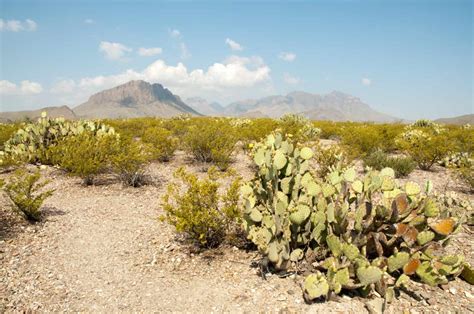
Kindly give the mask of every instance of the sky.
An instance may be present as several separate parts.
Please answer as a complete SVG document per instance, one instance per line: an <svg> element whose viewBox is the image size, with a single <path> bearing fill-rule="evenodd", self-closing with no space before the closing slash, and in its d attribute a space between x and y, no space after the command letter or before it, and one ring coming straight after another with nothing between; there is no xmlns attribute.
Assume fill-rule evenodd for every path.
<svg viewBox="0 0 474 314"><path fill-rule="evenodd" d="M78 106L94 93L136 79L162 84L183 99L196 96L224 104L249 98L256 98L299 90L322 95L337 90L357 97L377 110L403 119L435 118L474 113L473 50L473 0L388 1L223 1L46 1L0 0L0 111L18 111L58 105Z"/></svg>

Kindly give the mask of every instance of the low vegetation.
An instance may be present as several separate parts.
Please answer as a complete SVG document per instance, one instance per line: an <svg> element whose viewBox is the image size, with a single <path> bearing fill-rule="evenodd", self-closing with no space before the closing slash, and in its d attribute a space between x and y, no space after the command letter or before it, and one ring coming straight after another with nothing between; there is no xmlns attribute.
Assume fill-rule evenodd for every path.
<svg viewBox="0 0 474 314"><path fill-rule="evenodd" d="M431 191L432 183L422 186L410 181L401 186L395 178L408 176L415 168L439 171L440 166L448 168L473 190L473 173L474 133L470 127L442 126L424 119L410 125L353 123L313 122L296 115L287 115L278 120L265 119L212 118L181 116L170 119L141 118L137 119L75 122L49 118L43 115L38 121L10 126L0 125L0 166L13 168L25 163L52 165L82 179L85 185L92 185L103 174L113 175L126 186L139 187L147 183L147 165L151 162L171 162L177 150L184 151L188 162L196 161L210 164L207 174L195 174L182 167L175 174L175 182L171 183L162 199L164 214L160 219L170 224L191 243L202 249L214 248L224 243L233 243L242 233L261 254L263 271L308 273L303 285L304 297L309 302L353 289L363 296L376 292L390 301L399 289L407 287L413 279L436 287L459 275L472 284L473 274L470 266L461 255L448 254L442 249L466 220L466 212L472 212L471 205ZM31 221L40 219L42 202L54 192L46 189L47 181L41 181L39 172L29 173L20 169L0 184L16 209ZM241 146L252 159L253 180L245 183L232 171L233 155ZM352 165L362 160L367 171L360 176ZM319 142L320 138L331 138L337 143L324 147Z"/></svg>
<svg viewBox="0 0 474 314"><path fill-rule="evenodd" d="M178 184L169 184L167 193L163 198L163 208L166 213L161 219L169 223L175 227L178 232L186 234L188 239L202 247L210 248L220 245L225 239L230 237L237 232L241 214L238 207L240 179L238 178L233 181L228 189L224 192L219 192L220 185L218 181L219 175L214 168L209 169L208 174L206 178L200 179L194 174L187 172L184 168L180 168L175 174L184 186L184 193L182 187Z"/></svg>
<svg viewBox="0 0 474 314"><path fill-rule="evenodd" d="M24 216L28 220L33 222L41 220L41 207L44 201L53 194L54 190L43 188L50 182L46 180L41 180L41 175L39 171L31 173L28 172L24 169L18 169L10 178L8 182L0 181L0 186L4 191L10 200L11 201L13 210Z"/></svg>
<svg viewBox="0 0 474 314"><path fill-rule="evenodd" d="M411 157L406 157L402 156L394 157L388 156L388 154L380 150L377 150L369 155L363 159L365 166L377 170L381 170L388 167L393 169L397 178L409 176L408 175L415 169L416 165Z"/></svg>

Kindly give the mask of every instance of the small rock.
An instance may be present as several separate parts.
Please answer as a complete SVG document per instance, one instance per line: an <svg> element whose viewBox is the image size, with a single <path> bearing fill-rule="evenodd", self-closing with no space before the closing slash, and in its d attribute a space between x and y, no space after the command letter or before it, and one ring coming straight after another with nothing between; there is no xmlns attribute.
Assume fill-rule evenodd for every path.
<svg viewBox="0 0 474 314"><path fill-rule="evenodd" d="M473 296L470 292L466 291L465 290L465 295L466 297L471 299L474 298L474 294Z"/></svg>
<svg viewBox="0 0 474 314"><path fill-rule="evenodd" d="M454 295L457 293L457 289L453 288L451 288L450 287L449 292Z"/></svg>

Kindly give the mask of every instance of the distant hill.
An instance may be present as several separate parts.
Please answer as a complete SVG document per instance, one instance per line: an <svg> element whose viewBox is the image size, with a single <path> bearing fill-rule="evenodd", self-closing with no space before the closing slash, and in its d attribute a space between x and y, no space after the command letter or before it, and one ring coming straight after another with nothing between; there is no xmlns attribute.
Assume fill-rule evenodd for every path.
<svg viewBox="0 0 474 314"><path fill-rule="evenodd" d="M442 118L435 120L435 122L445 124L461 125L468 124L474 125L474 114L466 114L468 115L464 115L448 118Z"/></svg>
<svg viewBox="0 0 474 314"><path fill-rule="evenodd" d="M265 97L265 98L235 102L224 108L223 115L237 116L264 117L278 118L283 115L289 113L294 113L301 114L313 120L352 121L395 122L401 120L379 112L378 112L357 98L353 96L339 92L333 92L325 95L321 95L298 91L290 93L285 96L280 95Z"/></svg>
<svg viewBox="0 0 474 314"><path fill-rule="evenodd" d="M46 107L41 109L29 111L5 112L0 112L0 122L5 123L19 121L27 119L34 120L40 117L42 112L47 112L47 115L52 118L63 117L70 120L76 119L75 113L67 106L62 106L60 107Z"/></svg>
<svg viewBox="0 0 474 314"><path fill-rule="evenodd" d="M185 104L181 99L159 84L152 84L139 80L137 81L131 81L122 85L100 92L91 96L88 101L74 108L76 115L81 118L130 118L150 116L153 117L162 117L166 118L182 114L200 115L197 111Z"/></svg>
<svg viewBox="0 0 474 314"><path fill-rule="evenodd" d="M219 116L222 114L223 110L223 106L220 104L216 102L209 102L203 98L197 97L186 98L185 102L196 111L204 115L209 116Z"/></svg>

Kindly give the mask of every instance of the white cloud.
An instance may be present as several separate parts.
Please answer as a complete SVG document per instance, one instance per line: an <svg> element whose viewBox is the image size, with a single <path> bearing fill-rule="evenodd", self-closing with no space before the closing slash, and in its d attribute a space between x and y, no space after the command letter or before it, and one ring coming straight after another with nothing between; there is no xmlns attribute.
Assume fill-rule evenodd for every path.
<svg viewBox="0 0 474 314"><path fill-rule="evenodd" d="M173 38L179 38L181 35L180 31L176 29L171 29L168 31L170 36Z"/></svg>
<svg viewBox="0 0 474 314"><path fill-rule="evenodd" d="M37 28L37 23L34 21L30 19L26 19L25 21L15 20L6 20L0 19L0 31L9 31L13 32L26 31L35 31Z"/></svg>
<svg viewBox="0 0 474 314"><path fill-rule="evenodd" d="M184 42L181 42L180 45L181 55L181 59L186 59L190 57L191 57L191 52L190 54L189 50Z"/></svg>
<svg viewBox="0 0 474 314"><path fill-rule="evenodd" d="M95 21L92 19L88 18L84 20L84 23L87 24L92 25L90 24L95 24Z"/></svg>
<svg viewBox="0 0 474 314"><path fill-rule="evenodd" d="M103 52L106 58L110 59L111 60L120 60L127 52L131 52L133 50L132 49L120 43L116 43L104 41L102 41L99 46L99 51Z"/></svg>
<svg viewBox="0 0 474 314"><path fill-rule="evenodd" d="M243 48L240 44L229 38L226 38L225 43L229 46L231 50L236 51L242 51L243 49Z"/></svg>
<svg viewBox="0 0 474 314"><path fill-rule="evenodd" d="M281 52L278 57L283 60L289 62L291 62L295 60L297 55L291 52Z"/></svg>
<svg viewBox="0 0 474 314"><path fill-rule="evenodd" d="M42 92L43 90L42 86L38 83L25 80L18 85L9 81L5 80L0 80L0 94L5 95L25 95L38 94Z"/></svg>
<svg viewBox="0 0 474 314"><path fill-rule="evenodd" d="M370 86L372 83L371 79L367 78L363 78L362 77L361 82L364 86Z"/></svg>
<svg viewBox="0 0 474 314"><path fill-rule="evenodd" d="M69 80L58 81L49 91L56 94L57 103L63 103L78 104L84 101L93 93L125 83L131 80L143 80L153 83L159 83L170 89L174 93L182 97L196 96L207 97L226 102L244 97L265 96L271 88L270 69L259 56L246 58L233 56L222 62L217 62L211 65L206 69L188 69L181 61L176 65L170 65L161 60L155 61L141 71L131 69L115 75L87 77L75 81Z"/></svg>
<svg viewBox="0 0 474 314"><path fill-rule="evenodd" d="M145 48L141 47L140 49L139 47L138 54L141 56L154 56L162 53L162 48L156 47L149 48Z"/></svg>
<svg viewBox="0 0 474 314"><path fill-rule="evenodd" d="M67 79L65 80L61 80L55 83L51 89L50 90L51 93L56 94L60 94L73 92L76 86L75 82L73 80Z"/></svg>
<svg viewBox="0 0 474 314"><path fill-rule="evenodd" d="M295 77L287 73L285 73L283 78L286 83L292 85L296 85L300 83L300 78Z"/></svg>

